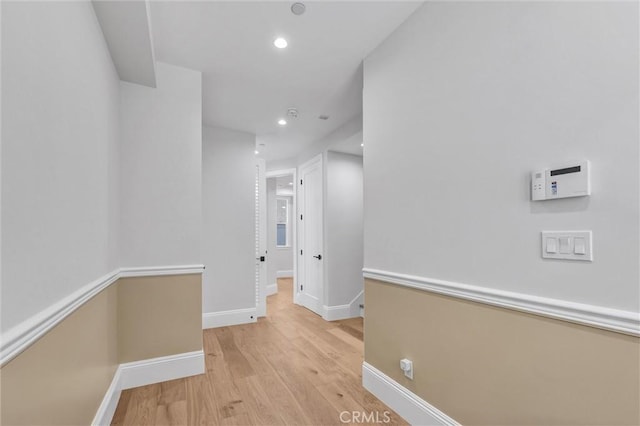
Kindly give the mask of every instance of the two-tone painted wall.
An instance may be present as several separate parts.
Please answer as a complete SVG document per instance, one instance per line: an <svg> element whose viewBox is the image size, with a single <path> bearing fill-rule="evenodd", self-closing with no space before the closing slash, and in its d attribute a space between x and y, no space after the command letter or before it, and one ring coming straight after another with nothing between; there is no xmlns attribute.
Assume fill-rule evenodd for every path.
<svg viewBox="0 0 640 426"><path fill-rule="evenodd" d="M375 383L376 370L462 424L638 424L640 333L639 242L638 3L632 2L427 2L364 61L365 277L365 375ZM591 197L538 202L530 202L529 173L565 160L591 160L593 192ZM593 230L594 262L574 262L541 259L541 230L584 230ZM399 366L401 357L414 360L414 380L405 378ZM403 395L401 388L388 387L390 394Z"/></svg>
<svg viewBox="0 0 640 426"><path fill-rule="evenodd" d="M201 221L201 73L161 63L156 66L157 88L120 83L91 2L2 2L2 314L1 424L85 424L108 421L120 389L186 371L180 366L188 365L192 372L204 367L202 349L200 228ZM159 373L144 362L149 358L166 368Z"/></svg>

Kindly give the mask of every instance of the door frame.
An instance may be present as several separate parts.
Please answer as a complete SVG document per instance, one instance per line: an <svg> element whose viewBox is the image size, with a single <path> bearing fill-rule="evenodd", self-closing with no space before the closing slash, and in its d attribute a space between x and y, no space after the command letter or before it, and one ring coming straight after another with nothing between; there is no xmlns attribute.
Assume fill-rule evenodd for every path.
<svg viewBox="0 0 640 426"><path fill-rule="evenodd" d="M266 296L266 284L267 267L266 262L260 260L261 256L266 256L267 244L267 212L266 179L265 175L266 165L265 159L260 158L255 159L256 174L255 203L255 233L256 245L255 249L256 263L256 281L255 285L256 297L256 317L263 317L267 315Z"/></svg>
<svg viewBox="0 0 640 426"><path fill-rule="evenodd" d="M320 172L320 184L319 195L321 199L321 210L320 212L321 218L320 222L321 226L320 235L322 250L325 261L322 263L321 274L318 284L320 286L318 293L319 304L317 313L324 318L323 312L324 312L326 299L325 292L326 263L325 208L325 163L324 154L320 153L315 156L304 163L298 166L299 176L302 177L302 170L318 163ZM296 220L296 227L300 227L299 238L299 247L304 247L304 242L305 234L302 228L304 225L299 215L304 214L303 209L304 202L302 196L304 189L304 185L300 184L298 179L296 181L297 193L301 201L298 205ZM294 303L301 305L299 280L297 280L294 295ZM300 266L297 270L296 275L297 276L304 271L304 259L301 255ZM296 251L296 258L298 258L298 251Z"/></svg>
<svg viewBox="0 0 640 426"><path fill-rule="evenodd" d="M282 169L271 171L267 171L265 174L265 188L266 186L266 179L270 178L274 178L291 175L294 183L294 188L291 208L294 215L297 215L297 204L298 194L296 182L297 182L297 168L291 168L289 169ZM298 221L294 220L290 227L291 237L291 242L293 257L293 287L297 290L297 278L298 258L297 254L298 248L297 230L298 226ZM298 291L293 291L293 299L294 303L297 303L297 292ZM267 261L268 263L271 254L267 253ZM264 297L266 305L266 293L261 297Z"/></svg>

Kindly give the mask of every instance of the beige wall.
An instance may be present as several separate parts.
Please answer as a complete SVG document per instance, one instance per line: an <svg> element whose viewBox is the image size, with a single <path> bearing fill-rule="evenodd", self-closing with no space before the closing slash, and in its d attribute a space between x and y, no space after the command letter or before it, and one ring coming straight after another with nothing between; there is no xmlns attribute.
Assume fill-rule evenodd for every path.
<svg viewBox="0 0 640 426"><path fill-rule="evenodd" d="M202 328L201 275L190 275L125 278L119 280L118 297L118 337L119 359L121 363L200 350L202 349Z"/></svg>
<svg viewBox="0 0 640 426"><path fill-rule="evenodd" d="M1 424L6 425L85 425L91 422L111 381L118 364L117 355L116 315L117 309L117 286L113 284L81 307L25 351L1 368L2 405Z"/></svg>
<svg viewBox="0 0 640 426"><path fill-rule="evenodd" d="M571 425L588 424L640 424L640 339L630 336L462 300L368 279L365 285L366 312L365 323L365 360L462 424L519 424ZM404 357L414 360L414 381L404 377L399 367L399 360Z"/></svg>
<svg viewBox="0 0 640 426"><path fill-rule="evenodd" d="M92 421L110 383L119 363L194 351L202 349L201 296L201 275L186 275L120 279L81 307L35 343L1 369L0 420L1 425L87 425Z"/></svg>

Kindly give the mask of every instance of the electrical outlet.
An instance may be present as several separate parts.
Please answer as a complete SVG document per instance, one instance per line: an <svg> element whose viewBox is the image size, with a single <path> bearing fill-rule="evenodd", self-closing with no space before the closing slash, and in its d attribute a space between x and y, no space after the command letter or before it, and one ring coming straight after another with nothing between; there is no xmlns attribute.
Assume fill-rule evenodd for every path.
<svg viewBox="0 0 640 426"><path fill-rule="evenodd" d="M400 367L402 371L403 371L405 376L412 380L413 380L413 364L411 360L405 358L405 359L400 360Z"/></svg>

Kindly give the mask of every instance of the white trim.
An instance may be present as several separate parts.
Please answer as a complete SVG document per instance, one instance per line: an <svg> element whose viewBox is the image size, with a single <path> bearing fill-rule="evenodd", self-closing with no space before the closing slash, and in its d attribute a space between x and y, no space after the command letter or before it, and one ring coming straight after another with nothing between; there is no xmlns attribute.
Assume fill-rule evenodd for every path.
<svg viewBox="0 0 640 426"><path fill-rule="evenodd" d="M93 426L107 426L111 424L114 415L120 398L122 388L120 387L121 373L119 366L114 375L111 383L104 396L91 424Z"/></svg>
<svg viewBox="0 0 640 426"><path fill-rule="evenodd" d="M366 362L363 362L362 369L362 377L363 387L374 395L412 425L459 425L459 423L395 381L390 377Z"/></svg>
<svg viewBox="0 0 640 426"><path fill-rule="evenodd" d="M352 318L359 317L363 316L363 310L360 306L364 301L364 290L363 288L358 294L350 303L350 317Z"/></svg>
<svg viewBox="0 0 640 426"><path fill-rule="evenodd" d="M288 278L293 277L293 270L285 270L281 271L277 271L277 278Z"/></svg>
<svg viewBox="0 0 640 426"><path fill-rule="evenodd" d="M225 311L204 313L202 320L204 329L251 323L256 322L257 315L255 306L254 308L240 309Z"/></svg>
<svg viewBox="0 0 640 426"><path fill-rule="evenodd" d="M174 275L202 274L205 267L201 264L196 264L192 265L182 265L162 266L140 267L136 267L120 268L120 278L129 277L159 276Z"/></svg>
<svg viewBox="0 0 640 426"><path fill-rule="evenodd" d="M266 291L266 295L269 296L276 294L277 294L278 290L278 288L277 284L271 284L267 286Z"/></svg>
<svg viewBox="0 0 640 426"><path fill-rule="evenodd" d="M377 280L472 301L534 314L636 336L640 336L640 313L619 310L598 306L536 296L447 281L365 268L363 272L365 278Z"/></svg>
<svg viewBox="0 0 640 426"><path fill-rule="evenodd" d="M355 296L349 304L332 306L322 305L322 317L327 321L333 321L358 317L361 315L359 304L363 301L364 291L362 290Z"/></svg>
<svg viewBox="0 0 640 426"><path fill-rule="evenodd" d="M88 284L52 305L25 320L2 335L2 346L0 354L0 367L4 365L25 350L58 324L93 297L119 279L119 270L115 270Z"/></svg>
<svg viewBox="0 0 640 426"><path fill-rule="evenodd" d="M131 277L195 274L201 274L204 269L204 265L176 265L174 266L164 266L133 268L119 268L82 287L66 297L34 315L2 334L1 338L0 361L0 366L3 366L22 352L92 298L115 282L120 278Z"/></svg>
<svg viewBox="0 0 640 426"><path fill-rule="evenodd" d="M203 350L196 351L120 364L119 368L120 374L120 389L127 389L201 374L205 373L205 359Z"/></svg>
<svg viewBox="0 0 640 426"><path fill-rule="evenodd" d="M119 365L91 424L98 426L111 424L122 390L201 374L205 374L205 358L203 350L125 363Z"/></svg>
<svg viewBox="0 0 640 426"><path fill-rule="evenodd" d="M322 316L324 320L329 321L334 321L349 318L350 316L350 307L349 303L344 305L338 305L332 306L322 305Z"/></svg>
<svg viewBox="0 0 640 426"><path fill-rule="evenodd" d="M290 175L295 175L296 171L296 168L291 168L287 169L283 169L271 171L266 171L265 173L265 177L268 178L278 177Z"/></svg>

